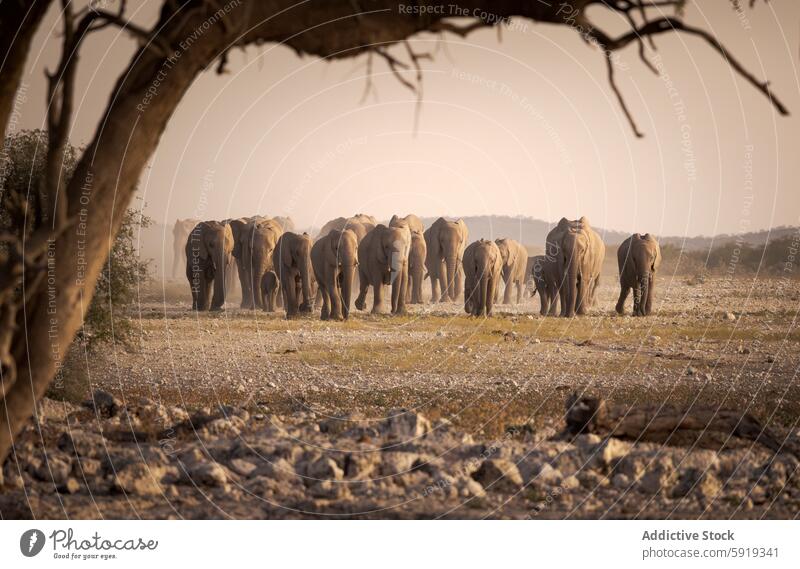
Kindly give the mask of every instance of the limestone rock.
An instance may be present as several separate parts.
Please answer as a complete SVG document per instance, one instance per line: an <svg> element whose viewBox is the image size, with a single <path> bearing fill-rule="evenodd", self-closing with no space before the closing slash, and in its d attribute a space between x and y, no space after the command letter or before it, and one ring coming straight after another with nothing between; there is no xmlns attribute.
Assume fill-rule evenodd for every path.
<svg viewBox="0 0 800 569"><path fill-rule="evenodd" d="M486 489L501 492L516 492L520 490L523 484L523 480L517 467L513 462L503 459L489 459L484 461L476 472L472 474L472 478L478 482Z"/></svg>

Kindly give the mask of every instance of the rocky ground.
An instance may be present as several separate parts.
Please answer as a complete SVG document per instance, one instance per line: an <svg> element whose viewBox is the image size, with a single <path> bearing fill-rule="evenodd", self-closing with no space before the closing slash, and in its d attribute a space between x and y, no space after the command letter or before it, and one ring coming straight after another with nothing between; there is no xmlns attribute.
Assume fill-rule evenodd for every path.
<svg viewBox="0 0 800 569"><path fill-rule="evenodd" d="M658 313L650 318L619 317L612 313L616 292L607 281L590 315L572 320L539 317L537 301L499 307L493 319L468 318L457 304L415 306L408 317L356 315L347 323L322 322L310 317L287 322L279 316L230 309L220 314L193 315L183 300L150 296L139 305L135 345L75 354L53 388L40 414L39 430L30 427L5 466L0 501L1 517L217 518L314 516L575 518L624 517L795 517L800 509L797 458L787 453L775 454L747 440L715 451L581 435L574 440L561 437L565 401L570 392L593 394L623 405L665 404L681 408L731 408L749 412L793 447L800 415L798 308L800 304L800 282L775 279L709 279L701 282L672 278L659 280ZM105 392L96 408L78 405L98 388Z"/></svg>

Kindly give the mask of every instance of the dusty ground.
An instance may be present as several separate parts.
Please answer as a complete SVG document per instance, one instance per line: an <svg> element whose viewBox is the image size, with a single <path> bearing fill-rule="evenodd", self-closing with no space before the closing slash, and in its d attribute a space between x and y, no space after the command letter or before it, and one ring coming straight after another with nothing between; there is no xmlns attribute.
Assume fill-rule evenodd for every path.
<svg viewBox="0 0 800 569"><path fill-rule="evenodd" d="M56 480L61 493L52 493L54 481L32 429L20 454L34 466L6 464L6 488L0 496L1 515L63 517L285 517L320 514L361 514L376 517L699 517L793 517L798 510L797 460L785 454L777 458L758 446L714 452L681 449L641 443L609 451L607 441L584 436L573 443L545 440L562 429L565 398L572 392L595 394L617 403L732 408L749 412L782 437L794 438L800 416L800 387L798 383L800 282L775 279L710 279L690 286L684 278L659 279L657 314L649 318L620 317L612 313L617 291L608 278L590 315L570 320L539 317L538 299L519 306L500 306L492 319L470 319L457 304L417 306L403 319L357 313L346 323L323 322L311 317L286 322L280 315L231 309L219 314L193 315L184 301L150 292L139 307L138 332L133 349L111 349L76 357L51 391L53 397L80 402L97 387L116 395L120 411L104 422L68 404L51 403L53 412L43 424L50 441L47 454L67 464L58 468L76 483ZM75 428L90 441L82 452L63 440ZM399 428L386 416L402 406L413 426ZM190 417L214 417L213 428L180 423ZM150 476L116 472L151 466ZM489 480L497 470L507 473L498 485ZM92 461L88 478L81 469L84 459Z"/></svg>

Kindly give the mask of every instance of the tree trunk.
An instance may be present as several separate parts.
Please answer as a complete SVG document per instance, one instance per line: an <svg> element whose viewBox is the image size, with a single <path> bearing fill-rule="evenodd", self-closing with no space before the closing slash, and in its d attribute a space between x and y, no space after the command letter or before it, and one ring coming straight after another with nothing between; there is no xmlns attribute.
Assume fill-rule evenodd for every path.
<svg viewBox="0 0 800 569"><path fill-rule="evenodd" d="M134 192L141 173L156 148L169 119L196 75L204 69L216 54L216 39L207 45L196 44L171 62L165 57L156 56L151 49L144 47L135 56L113 91L109 106L92 141L78 163L66 191L68 206L67 214L72 223L53 244L54 256L52 286L40 287L31 297L24 314L25 321L18 324L24 332L15 338L14 354L17 365L17 380L9 389L0 408L0 464L5 459L17 434L35 411L35 404L44 394L83 321L84 313L76 307L89 308L96 282ZM148 91L163 67L167 72L163 73L155 96ZM26 273L26 285L33 285L37 275ZM214 36L219 32L213 27L205 37Z"/></svg>
<svg viewBox="0 0 800 569"><path fill-rule="evenodd" d="M0 131L3 135L18 130L16 123L15 106L25 100L27 88L20 90L22 79L31 42L52 0L8 0L1 3L2 17L0 21ZM5 136L0 136L0 152L4 146Z"/></svg>

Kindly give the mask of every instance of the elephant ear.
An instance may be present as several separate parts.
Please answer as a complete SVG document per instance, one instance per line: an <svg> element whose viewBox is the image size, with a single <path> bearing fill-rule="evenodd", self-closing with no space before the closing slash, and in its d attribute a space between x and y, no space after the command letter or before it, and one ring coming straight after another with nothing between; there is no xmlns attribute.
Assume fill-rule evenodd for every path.
<svg viewBox="0 0 800 569"><path fill-rule="evenodd" d="M508 254L508 258L506 262L509 267L513 266L516 262L518 252L514 242L510 242L512 243L507 243L508 247L507 246Z"/></svg>
<svg viewBox="0 0 800 569"><path fill-rule="evenodd" d="M375 254L377 261L378 265L381 266L388 264L389 260L386 254L384 244L384 235L382 232L374 242L373 242L376 249Z"/></svg>
<svg viewBox="0 0 800 569"><path fill-rule="evenodd" d="M196 228L198 236L200 242L199 251L199 258L203 261L207 261L209 257L208 251L206 245L205 238L207 234L211 231L209 227L205 223Z"/></svg>
<svg viewBox="0 0 800 569"><path fill-rule="evenodd" d="M431 260L440 259L441 253L441 247L438 238L438 226L436 224L423 234L426 239L426 243L428 255Z"/></svg>
<svg viewBox="0 0 800 569"><path fill-rule="evenodd" d="M231 229L234 239L234 245L232 253L234 257L238 259L241 258L242 246L241 242L243 237L243 231L244 223L239 220L233 220L230 225Z"/></svg>
<svg viewBox="0 0 800 569"><path fill-rule="evenodd" d="M281 238L279 242L281 262L284 267L291 267L293 263L292 262L292 245L288 239Z"/></svg>
<svg viewBox="0 0 800 569"><path fill-rule="evenodd" d="M655 249L655 255L652 267L650 268L655 272L660 265L661 263L661 255L660 248L657 243Z"/></svg>
<svg viewBox="0 0 800 569"><path fill-rule="evenodd" d="M332 230L327 237L329 241L328 245L331 250L334 254L337 254L341 238L343 233L338 230Z"/></svg>

